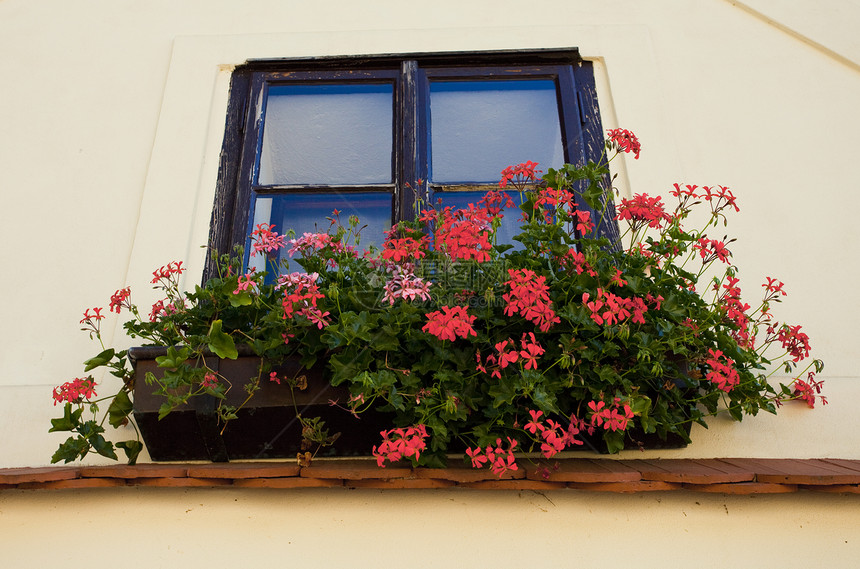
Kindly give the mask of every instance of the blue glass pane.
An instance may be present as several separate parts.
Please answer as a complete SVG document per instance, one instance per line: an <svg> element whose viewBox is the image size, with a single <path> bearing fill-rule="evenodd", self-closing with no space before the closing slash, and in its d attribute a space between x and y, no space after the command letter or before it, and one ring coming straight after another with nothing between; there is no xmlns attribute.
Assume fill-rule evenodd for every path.
<svg viewBox="0 0 860 569"><path fill-rule="evenodd" d="M326 218L331 217L334 210L338 209L340 222L346 227L350 216L355 215L361 220L358 227L367 226L360 230L359 252L373 245L379 248L384 240L384 231L390 229L392 221L392 197L390 193L380 192L341 192L320 194L298 193L283 194L275 196L256 197L252 229L259 223L271 223L279 234L285 234L292 228L298 238L305 233L323 233L329 231L330 223ZM249 259L249 265L263 271L265 261L260 254ZM291 260L286 250L282 250L281 260L290 260L289 272L302 270L296 262ZM250 240L246 246L250 248Z"/></svg>
<svg viewBox="0 0 860 569"><path fill-rule="evenodd" d="M522 249L522 244L513 240L514 236L520 233L520 219L523 213L519 208L519 194L513 191L510 195L514 203L514 207L506 209L502 212L504 216L501 224L496 233L496 244L511 244L516 249ZM487 192L481 191L458 191L456 192L434 192L433 202L440 198L442 199L442 206L452 206L458 208L468 208L468 204L477 204Z"/></svg>
<svg viewBox="0 0 860 569"><path fill-rule="evenodd" d="M550 167L559 168L564 162L564 156L555 83L551 80L495 80L491 81L434 81L430 83L431 165L431 181L438 183L462 183L466 182L489 183L497 182L503 168L530 160L540 164L539 169L543 171Z"/></svg>
<svg viewBox="0 0 860 569"><path fill-rule="evenodd" d="M268 92L259 168L258 183L264 185L281 184L326 185L388 183L392 181L393 117L393 84L356 84L297 85L273 86Z"/></svg>

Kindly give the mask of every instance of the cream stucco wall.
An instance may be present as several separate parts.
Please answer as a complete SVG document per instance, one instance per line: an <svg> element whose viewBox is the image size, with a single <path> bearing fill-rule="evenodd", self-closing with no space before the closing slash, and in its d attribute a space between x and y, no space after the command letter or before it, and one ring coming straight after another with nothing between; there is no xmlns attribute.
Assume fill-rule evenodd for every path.
<svg viewBox="0 0 860 569"><path fill-rule="evenodd" d="M73 555L93 569L113 567L208 567L303 568L362 567L387 568L496 567L502 569L525 567L605 567L609 566L674 568L777 567L787 569L817 567L854 567L860 551L855 501L836 495L725 496L704 494L658 493L623 495L569 491L553 492L326 490L166 490L132 488L108 491L14 491L0 494L0 527L3 567L49 567Z"/></svg>
<svg viewBox="0 0 860 569"><path fill-rule="evenodd" d="M860 152L860 49L856 37L860 8L855 2L672 0L435 1L373 0L362 2L111 0L1 0L0 7L0 256L4 277L0 282L0 467L45 465L63 436L46 434L51 415L50 388L81 373L80 361L96 352L77 324L84 307L104 306L115 289L130 283L140 304L145 304L150 272L168 261L182 259L191 267L185 283L199 281L217 171L231 68L250 58L563 47L575 46L596 65L604 127L629 127L643 140L643 158L623 164L619 171L624 192L667 193L673 182L729 185L743 208L728 228L740 239L733 250L747 292L753 299L765 274L785 281L790 294L776 314L807 329L817 356L824 359L829 406L810 411L799 405L787 406L779 417L755 417L738 424L717 420L709 431L696 429L692 447L658 456L763 456L860 458L860 416L852 408L860 393L857 342L860 305L850 291L860 275L854 252L860 247L856 157ZM216 565L222 558L199 544L219 541L231 558L252 555L260 567L310 559L323 547L333 560L395 565L378 536L397 535L397 565L430 566L412 540L456 542L459 557L472 553L503 567L530 562L524 551L537 551L550 565L571 566L571 550L588 565L609 559L648 557L640 565L661 565L647 545L664 542L682 559L699 558L704 550L734 561L752 555L749 565L765 565L777 554L787 567L857 558L857 503L837 496L726 498L692 494L611 496L576 493L526 493L318 491L129 491L0 492L0 533L13 567L38 566L65 554L43 548L35 535L56 537L73 515L117 540L133 528L143 534L157 520L162 544L139 558L139 562L208 559ZM122 530L108 519L137 511L141 520ZM238 540L250 535L262 548L253 554ZM235 529L226 534L215 524L228 518ZM343 546L328 547L331 532L340 537ZM109 342L118 323L106 320Z"/></svg>
<svg viewBox="0 0 860 569"><path fill-rule="evenodd" d="M5 200L2 212L4 328L0 332L0 429L9 434L0 465L45 464L59 437L42 432L52 411L49 388L80 374L79 362L95 352L87 337L75 329L83 308L106 304L112 291L131 283L139 304L146 305L150 271L171 260L182 260L191 267L185 282L190 286L200 277L217 169L231 68L250 58L560 47L575 46L596 65L604 125L634 129L644 144L643 159L620 165L623 191L666 193L673 182L729 185L739 197L742 212L729 228L740 240L732 247L749 299L754 299L765 274L784 279L791 294L777 316L805 325L817 356L825 360L830 405L812 412L793 406L781 418L762 417L737 425L719 422L682 455L833 456L860 457L860 446L849 441L860 421L849 405L859 390L855 327L860 307L845 291L859 276L851 253L859 243L853 161L860 145L850 134L860 126L854 103L860 94L860 52L846 22L857 21L860 7L833 0L805 13L800 3L700 1L690 2L536 2L524 11L518 2L421 3L420 19L407 2L328 3L325 10L296 2L203 3L199 2L62 2L6 0L0 4L0 125L0 184ZM107 320L108 342L118 326Z"/></svg>

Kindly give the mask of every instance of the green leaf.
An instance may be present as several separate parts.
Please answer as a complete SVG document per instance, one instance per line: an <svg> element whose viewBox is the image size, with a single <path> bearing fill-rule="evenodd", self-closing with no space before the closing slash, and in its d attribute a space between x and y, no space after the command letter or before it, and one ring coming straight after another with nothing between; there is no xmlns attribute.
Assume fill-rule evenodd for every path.
<svg viewBox="0 0 860 569"><path fill-rule="evenodd" d="M178 350L173 345L167 348L167 354L164 356L160 356L156 357L156 362L160 368L174 369L179 368L190 356L191 352L189 348L185 347ZM147 372L147 378L151 373ZM150 383L149 378L146 383Z"/></svg>
<svg viewBox="0 0 860 569"><path fill-rule="evenodd" d="M85 367L84 371L89 371L97 367L105 365L114 357L115 351L113 348L109 348L96 356L85 361Z"/></svg>
<svg viewBox="0 0 860 569"><path fill-rule="evenodd" d="M252 297L247 291L243 291L238 294L232 294L230 297L230 303L232 307L236 307L245 306L252 304Z"/></svg>
<svg viewBox="0 0 860 569"><path fill-rule="evenodd" d="M219 357L227 359L231 359L235 360L238 356L238 352L232 337L222 331L222 320L216 320L212 322L208 335L208 348Z"/></svg>
<svg viewBox="0 0 860 569"><path fill-rule="evenodd" d="M139 455L143 448L142 442L135 440L129 440L127 441L123 441L116 444L116 448L121 448L125 452L129 465L134 465Z"/></svg>
<svg viewBox="0 0 860 569"><path fill-rule="evenodd" d="M114 397L108 409L109 422L113 427L117 428L123 425L126 421L133 408L133 406L127 391L123 389Z"/></svg>
<svg viewBox="0 0 860 569"><path fill-rule="evenodd" d="M83 410L84 409L78 409L72 413L71 408L71 403L67 402L64 407L64 417L50 420L52 425L48 432L71 431L75 430L80 424L80 420Z"/></svg>
<svg viewBox="0 0 860 569"><path fill-rule="evenodd" d="M108 441L100 434L94 434L89 437L88 442L99 455L116 460L118 458L114 450L112 443Z"/></svg>
<svg viewBox="0 0 860 569"><path fill-rule="evenodd" d="M162 420L165 417L170 414L170 412L176 407L168 402L165 402L159 407L158 420Z"/></svg>
<svg viewBox="0 0 860 569"><path fill-rule="evenodd" d="M88 452L89 448L89 444L87 440L79 436L77 437L69 437L64 443L59 446L57 451L53 455L51 459L52 464L56 463L62 460L66 463L72 462L79 457L84 458Z"/></svg>

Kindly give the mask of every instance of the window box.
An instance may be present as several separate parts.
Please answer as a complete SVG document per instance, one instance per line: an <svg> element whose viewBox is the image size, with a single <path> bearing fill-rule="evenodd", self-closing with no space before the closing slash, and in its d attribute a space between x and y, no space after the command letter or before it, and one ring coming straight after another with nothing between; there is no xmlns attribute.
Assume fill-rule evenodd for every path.
<svg viewBox="0 0 860 569"><path fill-rule="evenodd" d="M192 397L189 402L159 419L159 410L165 399L152 394L156 387L147 384L144 378L148 371L159 377L163 373L154 359L167 351L161 347L142 347L129 350L135 368L134 399L134 415L151 458L156 461L209 460L216 462L244 459L295 458L301 450L301 425L296 418L296 408L306 418L321 417L330 433L341 433L333 446L323 448L318 455L337 456L367 456L379 437L379 431L390 427L391 419L382 412L363 413L360 419L330 403L335 400L344 403L350 394L345 387L332 387L325 378L323 364L303 371L297 361L289 361L275 369L282 375L295 376L302 373L307 377L307 390L291 390L288 385L262 381L259 390L237 413L238 417L225 426L219 423L216 408L220 400L210 395ZM254 355L241 355L235 360L212 357L207 363L234 384L223 403L239 407L247 397L242 387L250 377L256 376L260 360Z"/></svg>

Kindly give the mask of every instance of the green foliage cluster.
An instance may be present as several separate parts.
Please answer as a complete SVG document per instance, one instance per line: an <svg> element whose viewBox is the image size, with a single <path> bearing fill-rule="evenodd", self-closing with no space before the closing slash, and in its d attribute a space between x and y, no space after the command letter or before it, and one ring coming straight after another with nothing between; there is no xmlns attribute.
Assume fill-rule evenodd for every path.
<svg viewBox="0 0 860 569"><path fill-rule="evenodd" d="M249 400L277 364L294 357L307 367L323 362L332 386L347 386L352 396L341 404L352 414L374 409L392 413L392 428L424 424L430 440L416 463L441 466L447 453L485 447L509 436L524 450L540 448L540 433L525 430L532 412L539 411L564 426L573 425L584 439L613 453L636 444L645 435L689 441L689 427L722 410L738 421L761 410L774 413L781 401L807 397L820 383L801 375L822 365L816 360L801 370L806 335L773 320L770 309L781 297L781 284L766 287L763 301L755 308L740 302L735 269L723 242L708 239L706 231L723 223L735 200L726 190L677 188L678 207L666 212L661 201L641 196L620 202L617 216L629 223L623 244L605 229L616 222L608 161L566 166L535 179L532 166L522 165L507 178L519 207L493 210L486 204L459 212L419 202L415 221L393 227L381 251L358 252L360 226L356 218L343 225L335 213L328 233L294 239L295 259L309 276L301 283L284 269L286 241L269 227L258 228L255 252L267 254L269 272L243 272L241 250L219 258L220 273L189 293L179 291L179 264L156 271L153 281L167 297L146 320L125 297L115 304L133 315L124 327L130 336L168 349L158 360L163 376L147 375L146 381L163 400L162 417L197 396L218 397L220 418L227 426L241 406L226 405L226 391L243 388ZM97 404L79 397L65 402L63 418L54 419L52 430L76 432L54 455L53 461L80 459L91 450L116 459L113 445L104 439ZM106 416L111 426L125 425L132 407L133 380L127 352L106 349L86 363L86 372L104 366L123 382L119 393L111 398ZM211 358L236 358L241 350L261 358L258 374L238 384L218 374ZM457 333L453 319L438 321L453 337L444 338L429 325L432 313L457 306L468 316ZM513 244L494 243L502 213L524 216ZM533 301L534 316L511 293L517 285L546 291L545 301ZM683 226L694 206L711 208L704 228L691 230ZM308 437L323 445L332 442L318 422L308 418ZM138 440L119 443L133 463L141 447ZM773 386L770 378L777 369L793 375L790 383ZM621 415L611 423L597 412L598 404ZM97 319L85 320L86 330L100 338ZM296 378L286 378L286 389L296 389ZM776 357L764 354L770 345L780 352ZM82 418L86 407L92 412L92 420ZM494 191L495 201L508 196Z"/></svg>

